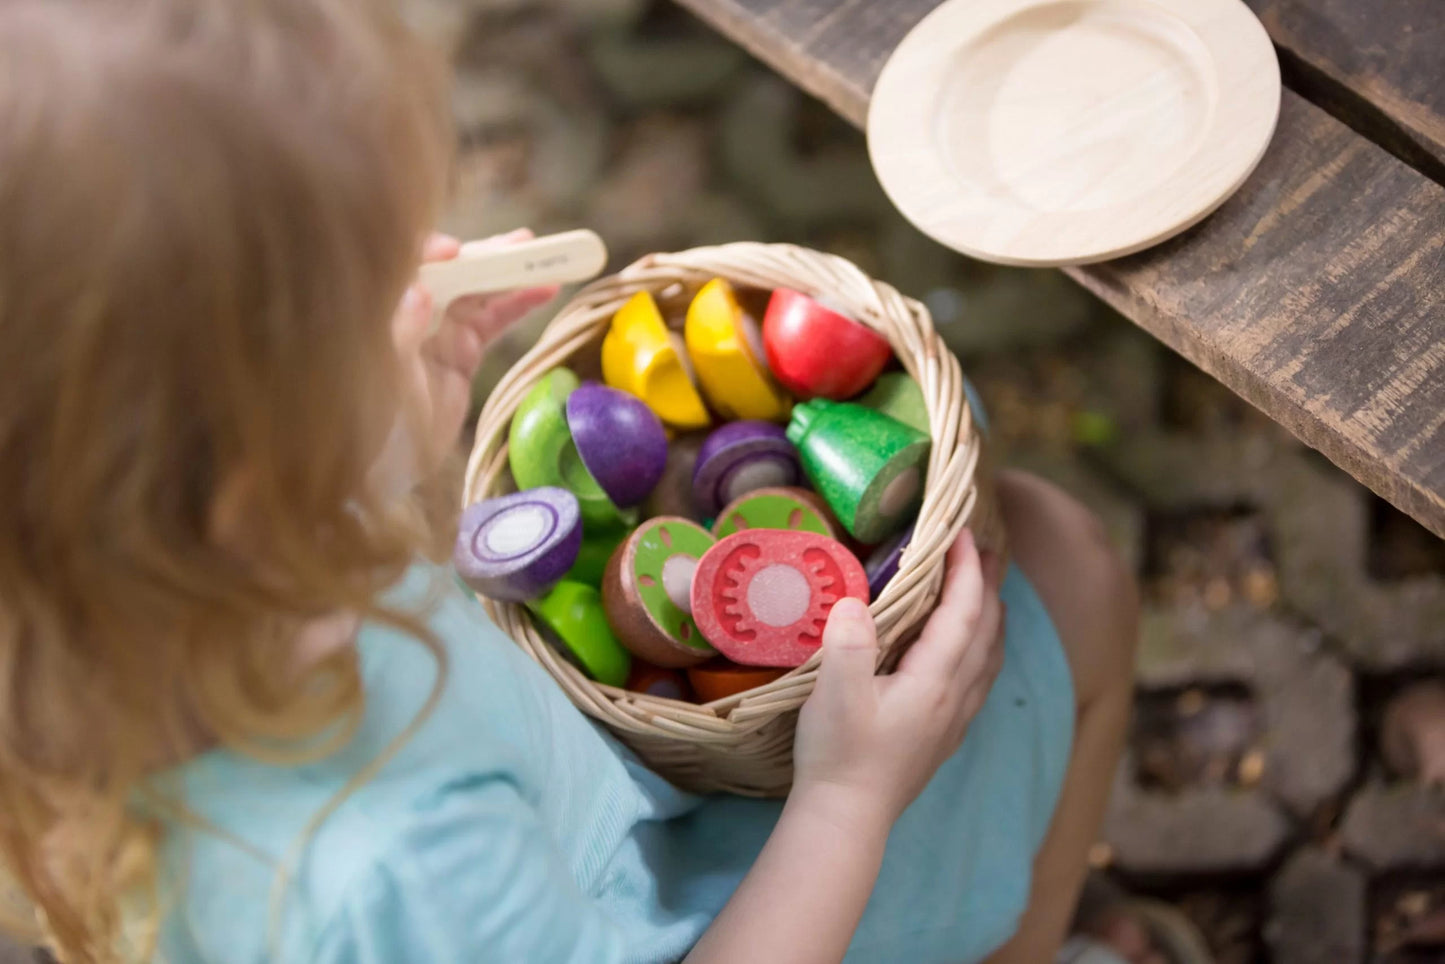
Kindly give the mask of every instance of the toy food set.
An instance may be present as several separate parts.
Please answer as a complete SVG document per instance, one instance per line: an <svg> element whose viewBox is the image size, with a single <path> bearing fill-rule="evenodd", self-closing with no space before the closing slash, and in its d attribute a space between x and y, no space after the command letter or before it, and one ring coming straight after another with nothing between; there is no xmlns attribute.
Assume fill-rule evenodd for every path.
<svg viewBox="0 0 1445 964"><path fill-rule="evenodd" d="M798 452L781 426L761 421L739 421L723 425L706 438L697 455L692 480L695 506L706 516L714 515L725 505L756 488L797 485L802 479L802 470Z"/></svg>
<svg viewBox="0 0 1445 964"><path fill-rule="evenodd" d="M771 297L763 324L763 341L770 370L780 384L801 398L823 397L836 400L850 399L871 386L893 356L886 338L875 331L827 307L819 301L788 289L778 289Z"/></svg>
<svg viewBox="0 0 1445 964"><path fill-rule="evenodd" d="M691 302L686 315L685 343L702 389L712 407L725 419L779 420L786 416L790 400L765 368L758 322L755 317L747 312L726 280L718 278L707 283Z"/></svg>
<svg viewBox="0 0 1445 964"><path fill-rule="evenodd" d="M828 537L802 531L756 529L740 531L718 542L699 562L692 583L692 612L704 637L726 657L742 665L769 667L794 667L802 664L821 647L824 626L833 604L848 595L867 602L868 584L862 565L843 545Z"/></svg>
<svg viewBox="0 0 1445 964"><path fill-rule="evenodd" d="M562 580L544 595L527 603L528 607L551 634L563 655L574 665L598 682L614 686L622 686L631 671L631 655L616 640L607 621L600 593L596 588L579 583Z"/></svg>
<svg viewBox="0 0 1445 964"><path fill-rule="evenodd" d="M857 403L891 417L921 432L928 433L930 429L926 401L917 382L904 372L886 372L878 377L871 388L856 399Z"/></svg>
<svg viewBox="0 0 1445 964"><path fill-rule="evenodd" d="M663 668L678 668L700 663L715 655L715 651L693 620L692 582L700 560L718 541L705 529L686 518L662 516L647 520L629 535L612 556L603 579L602 593L609 624L623 644L633 653Z"/></svg>
<svg viewBox="0 0 1445 964"><path fill-rule="evenodd" d="M864 562L871 600L876 600L897 573L900 567L902 556L913 536L913 527L911 525L877 546Z"/></svg>
<svg viewBox="0 0 1445 964"><path fill-rule="evenodd" d="M458 573L508 633L550 671L577 705L607 726L661 772L686 787L771 795L785 792L791 778L791 733L796 711L812 688L828 613L843 597L872 601L883 649L906 643L938 592L947 545L966 523L984 544L1000 544L980 460L982 442L968 413L958 365L932 331L925 311L835 257L788 246L741 244L648 258L583 290L490 396L480 418L467 481L468 500L454 558ZM928 426L955 420L949 452L935 452ZM924 499L941 485L963 498ZM910 577L898 591L887 591L900 572ZM927 394L911 372L928 379Z"/></svg>
<svg viewBox="0 0 1445 964"><path fill-rule="evenodd" d="M850 534L864 544L873 544L905 525L919 508L931 442L929 436L888 416L855 404L816 399L796 405L786 434L798 448L807 475Z"/></svg>
<svg viewBox="0 0 1445 964"><path fill-rule="evenodd" d="M750 491L731 502L719 512L712 527L713 534L720 539L744 529L774 529L810 531L837 539L840 534L835 517L819 496L810 490L798 487L768 487Z"/></svg>
<svg viewBox="0 0 1445 964"><path fill-rule="evenodd" d="M652 665L635 659L632 670L626 683L626 689L661 699L692 702L693 695L689 679L682 671Z"/></svg>
<svg viewBox="0 0 1445 964"><path fill-rule="evenodd" d="M523 601L543 595L575 565L582 542L582 526L577 496L564 489L544 486L478 502L464 511L453 556L454 566L464 582L477 592L498 600Z"/></svg>
<svg viewBox="0 0 1445 964"><path fill-rule="evenodd" d="M652 294L640 291L617 311L602 345L601 357L605 382L642 399L665 424L683 430L707 427L711 420L695 382L688 355L677 332L668 330Z"/></svg>
<svg viewBox="0 0 1445 964"><path fill-rule="evenodd" d="M782 677L787 670L744 666L719 659L686 669L686 676L693 692L699 702L707 703L726 699L773 682Z"/></svg>

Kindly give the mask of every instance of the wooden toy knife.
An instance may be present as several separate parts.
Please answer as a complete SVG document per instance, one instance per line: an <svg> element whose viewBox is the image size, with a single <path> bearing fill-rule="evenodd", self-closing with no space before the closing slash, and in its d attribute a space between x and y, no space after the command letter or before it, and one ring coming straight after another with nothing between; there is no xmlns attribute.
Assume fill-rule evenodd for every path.
<svg viewBox="0 0 1445 964"><path fill-rule="evenodd" d="M509 244L493 245L475 241L463 244L456 259L423 264L418 279L433 297L434 327L452 301L464 295L492 293L522 288L590 280L601 272L607 260L607 250L601 238L594 231L579 229Z"/></svg>

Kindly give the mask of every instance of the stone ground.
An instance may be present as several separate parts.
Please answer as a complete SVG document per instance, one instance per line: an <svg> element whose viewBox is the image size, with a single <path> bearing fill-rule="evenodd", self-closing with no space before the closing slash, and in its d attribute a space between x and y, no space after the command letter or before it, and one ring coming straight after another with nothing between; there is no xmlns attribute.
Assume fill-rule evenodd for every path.
<svg viewBox="0 0 1445 964"><path fill-rule="evenodd" d="M834 251L925 302L986 400L1003 460L1055 479L1093 506L1139 574L1147 599L1134 730L1095 865L1129 888L1176 902L1203 927L1221 961L1293 964L1445 960L1445 945L1411 947L1412 932L1445 903L1445 797L1387 774L1376 749L1380 709L1405 683L1445 671L1445 546L1057 273L997 268L968 261L927 241L896 216L871 175L861 135L667 3L642 0L412 0L418 22L455 53L459 79L456 107L464 148L448 229L469 238L527 223L542 231L584 225L606 236L619 267L642 253L737 239L786 240ZM541 319L494 356L478 387L480 394L536 335Z"/></svg>

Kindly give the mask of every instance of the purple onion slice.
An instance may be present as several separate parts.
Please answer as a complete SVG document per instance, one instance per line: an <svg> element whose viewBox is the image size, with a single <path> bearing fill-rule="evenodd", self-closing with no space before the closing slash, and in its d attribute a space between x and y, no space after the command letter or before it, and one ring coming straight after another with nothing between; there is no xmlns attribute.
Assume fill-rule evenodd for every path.
<svg viewBox="0 0 1445 964"><path fill-rule="evenodd" d="M745 420L725 424L710 434L699 452L693 476L694 501L704 516L713 517L726 505L753 490L766 487L805 485L797 451L780 426L765 421Z"/></svg>
<svg viewBox="0 0 1445 964"><path fill-rule="evenodd" d="M519 602L542 596L570 569L577 557L582 541L582 525L577 497L561 487L539 487L474 503L464 511L453 555L453 563L463 581L473 590L496 600Z"/></svg>

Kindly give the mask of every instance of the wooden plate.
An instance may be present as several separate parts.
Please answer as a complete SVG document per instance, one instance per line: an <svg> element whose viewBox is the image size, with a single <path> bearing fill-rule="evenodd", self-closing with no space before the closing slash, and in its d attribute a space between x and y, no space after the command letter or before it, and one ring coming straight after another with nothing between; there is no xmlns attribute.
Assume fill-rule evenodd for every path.
<svg viewBox="0 0 1445 964"><path fill-rule="evenodd" d="M885 65L872 98L867 134L873 166L890 198L911 222L943 244L977 258L1009 264L1046 266L1092 262L1131 253L1170 237L1204 218L1242 184L1264 153L1279 113L1279 66L1264 28L1240 0L946 0L905 38Z"/></svg>

